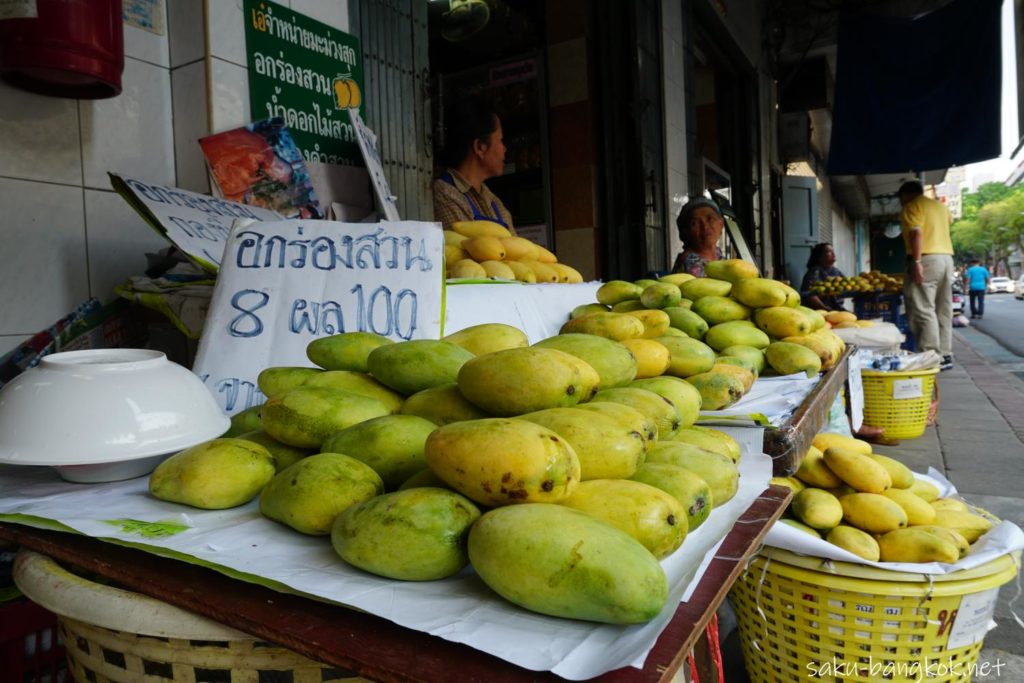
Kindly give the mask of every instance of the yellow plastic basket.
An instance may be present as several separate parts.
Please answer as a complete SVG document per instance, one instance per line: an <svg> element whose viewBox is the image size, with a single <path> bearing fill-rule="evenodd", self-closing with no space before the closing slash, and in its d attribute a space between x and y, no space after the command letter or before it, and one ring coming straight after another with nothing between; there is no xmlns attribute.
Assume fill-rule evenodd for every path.
<svg viewBox="0 0 1024 683"><path fill-rule="evenodd" d="M221 681L235 683L257 683L261 681L289 681L293 683L371 683L353 672L324 665L275 644L260 641L249 635L144 595L96 583L68 571L47 556L21 549L16 559L13 578L25 595L58 615L59 633L66 649L69 668L77 682L98 681L114 683L195 683L199 681Z"/></svg>
<svg viewBox="0 0 1024 683"><path fill-rule="evenodd" d="M904 439L917 438L924 433L934 391L935 377L939 371L938 367L929 370L888 372L861 370L864 400L864 423L870 426L884 428L884 436Z"/></svg>
<svg viewBox="0 0 1024 683"><path fill-rule="evenodd" d="M950 681L969 681L973 674L982 679L986 663L977 663L983 637L995 606L998 588L1017 576L1019 558L1006 555L975 569L932 577L891 572L853 564L831 563L830 568L854 575L847 576L806 568L823 562L780 550L767 548L753 560L729 593L737 613L747 671L753 683L790 683L807 680L876 683L880 681L944 683Z"/></svg>

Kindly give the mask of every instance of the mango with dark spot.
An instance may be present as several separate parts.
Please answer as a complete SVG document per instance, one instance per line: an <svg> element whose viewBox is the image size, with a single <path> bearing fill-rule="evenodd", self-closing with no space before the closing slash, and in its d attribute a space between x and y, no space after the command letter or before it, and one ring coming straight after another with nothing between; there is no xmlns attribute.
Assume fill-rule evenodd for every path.
<svg viewBox="0 0 1024 683"><path fill-rule="evenodd" d="M490 588L509 601L531 611L558 617L616 624L634 624L649 621L660 613L668 597L667 581L660 565L653 555L630 535L586 514L560 505L526 504L495 509L484 514L469 531L468 555L477 573Z"/></svg>
<svg viewBox="0 0 1024 683"><path fill-rule="evenodd" d="M489 507L532 502L555 503L570 495L580 480L580 462L569 442L543 426L520 419L489 418L454 423L438 428L427 439L424 451L427 464L447 484L476 502Z"/></svg>
<svg viewBox="0 0 1024 683"><path fill-rule="evenodd" d="M626 422L594 411L583 410L579 407L566 408L556 408L525 414L519 418L547 427L569 442L580 461L582 480L598 479L629 478L643 461L647 443L642 433L628 426Z"/></svg>
<svg viewBox="0 0 1024 683"><path fill-rule="evenodd" d="M688 531L688 517L685 508L675 497L650 484L626 479L598 479L581 483L570 496L559 504L573 508L599 519L627 533L638 541L658 559L662 559L671 554L682 545Z"/></svg>
<svg viewBox="0 0 1024 683"><path fill-rule="evenodd" d="M331 542L336 553L346 562L367 572L394 579L413 581L425 581L445 578L459 572L468 562L467 539L470 528L480 516L480 510L462 495L446 489L425 487L394 492L361 502L348 508L336 518L331 531Z"/></svg>

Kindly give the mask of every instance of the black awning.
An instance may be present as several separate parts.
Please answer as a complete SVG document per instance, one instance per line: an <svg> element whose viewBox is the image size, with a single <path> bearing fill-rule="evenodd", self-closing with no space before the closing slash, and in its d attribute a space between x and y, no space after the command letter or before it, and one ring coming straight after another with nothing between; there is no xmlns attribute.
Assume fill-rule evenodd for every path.
<svg viewBox="0 0 1024 683"><path fill-rule="evenodd" d="M1000 32L1001 0L955 0L947 6L914 19L881 17L851 12L841 14L838 35L834 116L828 164L829 175L850 175L930 170L990 159L1000 156L1001 59Z"/></svg>

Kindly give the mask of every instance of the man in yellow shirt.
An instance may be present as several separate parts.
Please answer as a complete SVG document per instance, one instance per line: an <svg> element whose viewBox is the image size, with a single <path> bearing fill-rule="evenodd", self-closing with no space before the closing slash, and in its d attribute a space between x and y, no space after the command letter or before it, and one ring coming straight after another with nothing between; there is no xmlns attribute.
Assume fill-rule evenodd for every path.
<svg viewBox="0 0 1024 683"><path fill-rule="evenodd" d="M916 339L918 351L932 350L943 356L942 370L952 368L952 317L953 251L950 234L951 214L944 203L924 196L921 182L908 181L899 188L898 195L902 207L901 220L908 265L904 288L904 294L911 331Z"/></svg>

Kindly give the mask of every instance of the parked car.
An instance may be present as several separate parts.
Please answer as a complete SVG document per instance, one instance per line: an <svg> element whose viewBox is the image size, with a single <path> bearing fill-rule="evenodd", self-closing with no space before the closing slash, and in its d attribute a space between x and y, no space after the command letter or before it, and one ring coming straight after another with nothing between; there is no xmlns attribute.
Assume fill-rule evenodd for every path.
<svg viewBox="0 0 1024 683"><path fill-rule="evenodd" d="M1015 292L1015 298L1024 300L1024 274L1022 274L1016 285Z"/></svg>
<svg viewBox="0 0 1024 683"><path fill-rule="evenodd" d="M958 283L957 283L952 286L952 311L953 315L958 315L963 313L965 304L963 290L962 286Z"/></svg>
<svg viewBox="0 0 1024 683"><path fill-rule="evenodd" d="M1014 281L1008 277L998 276L990 279L988 287L988 293L995 293L1000 292L1009 293L1014 293L1015 289L1016 289Z"/></svg>

